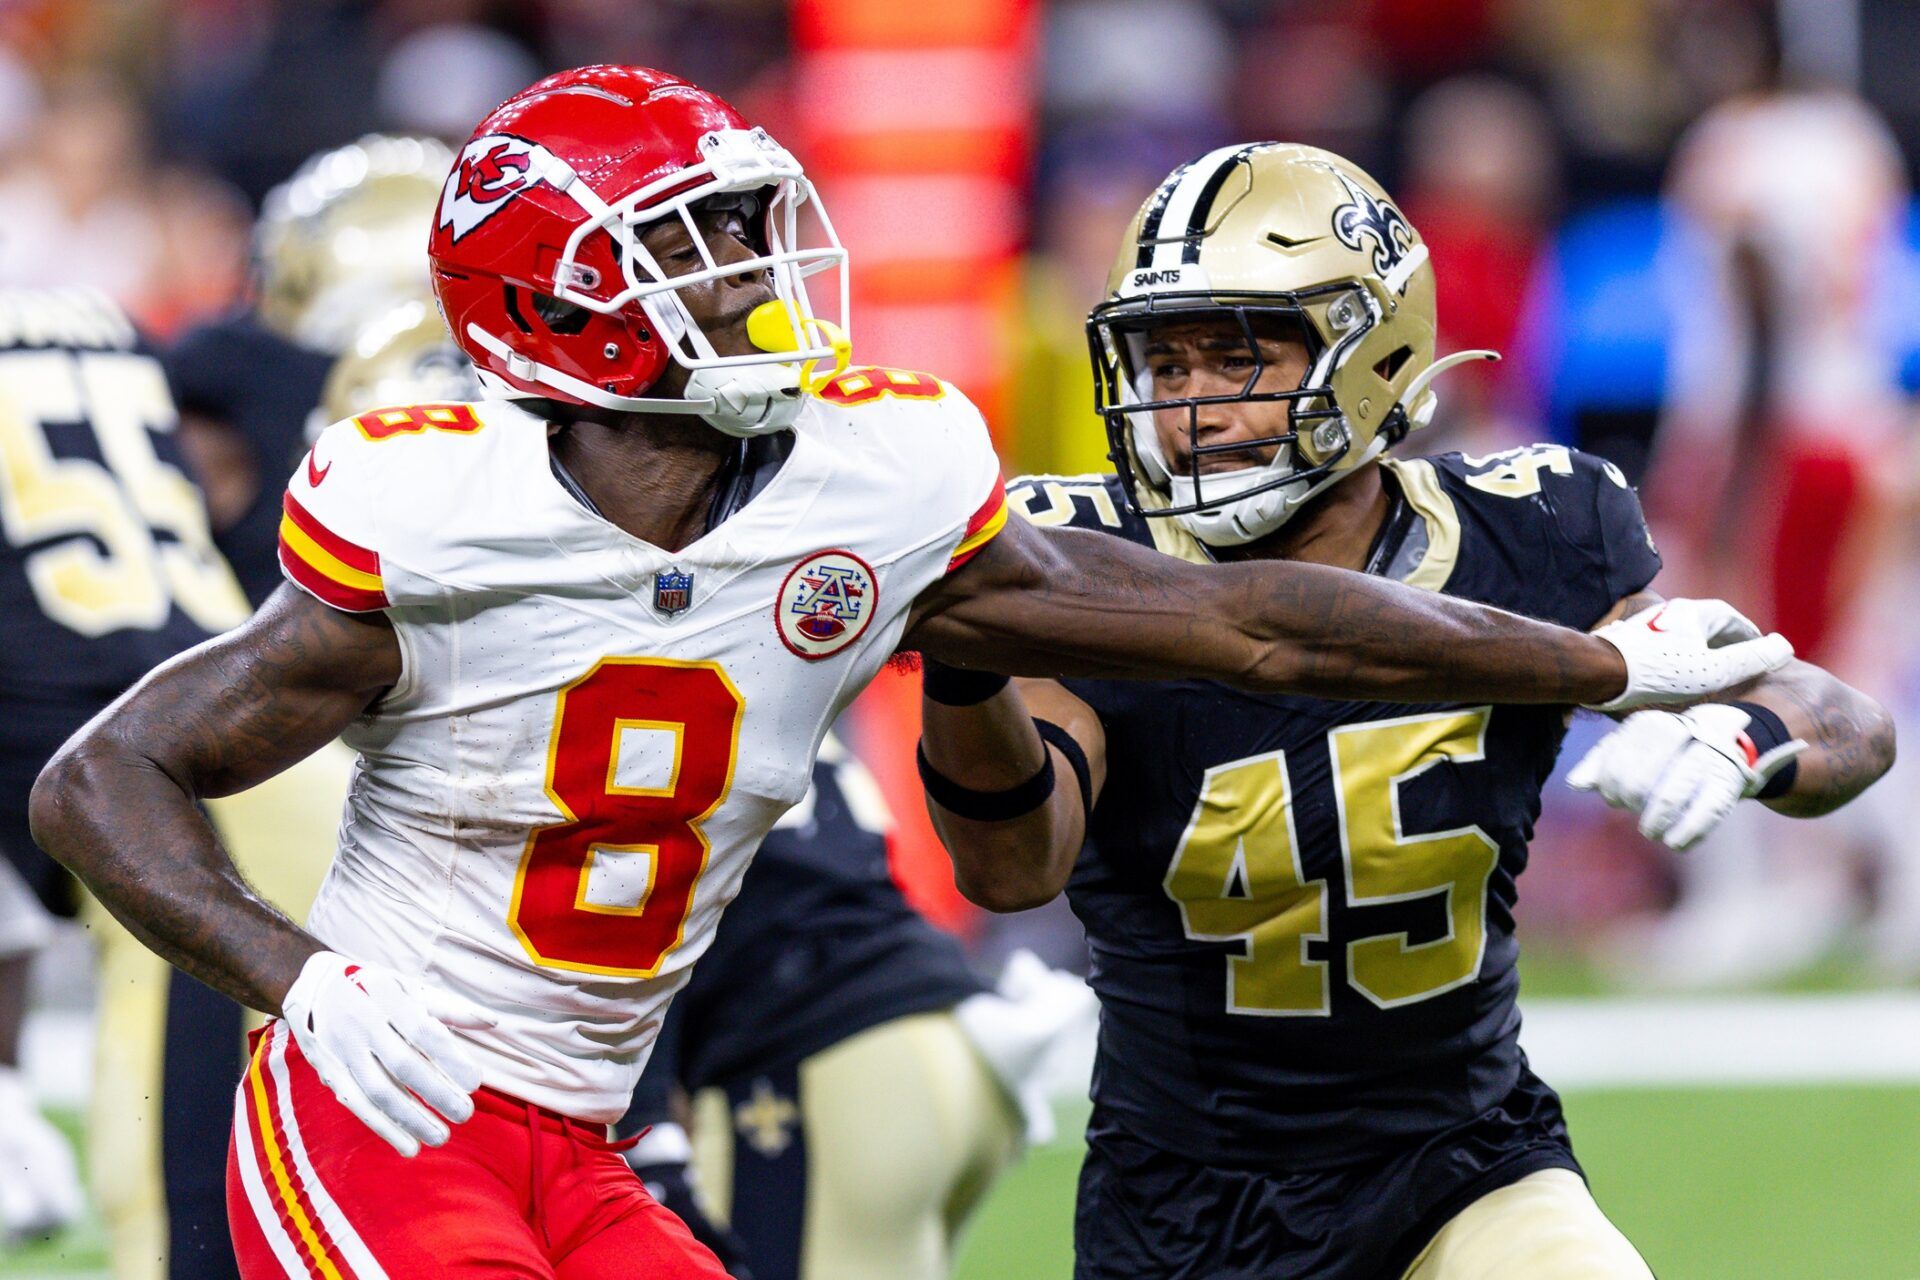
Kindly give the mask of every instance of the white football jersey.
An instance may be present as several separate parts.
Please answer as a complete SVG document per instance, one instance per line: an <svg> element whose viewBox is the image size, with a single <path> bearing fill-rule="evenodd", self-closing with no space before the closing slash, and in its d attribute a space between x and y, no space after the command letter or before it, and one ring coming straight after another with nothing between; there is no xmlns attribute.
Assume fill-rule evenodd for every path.
<svg viewBox="0 0 1920 1280"><path fill-rule="evenodd" d="M551 472L545 423L507 400L375 411L327 428L289 487L282 526L281 563L294 584L340 609L386 612L401 643L405 672L395 688L342 736L359 755L333 864L307 924L330 948L461 994L501 1016L497 1030L468 1033L490 1086L571 1116L608 1123L622 1115L669 1001L707 945L762 836L807 791L813 759L829 726L897 648L914 598L996 534L1006 519L997 461L980 415L959 392L924 374L852 369L807 405L786 464L748 504L684 550L665 553L592 514Z"/></svg>
<svg viewBox="0 0 1920 1280"><path fill-rule="evenodd" d="M1868 104L1846 93L1809 91L1730 99L1712 109L1690 128L1677 150L1669 183L1677 202L1703 232L1711 295L1687 298L1673 309L1676 325L1670 389L1671 408L1690 430L1732 432L1752 370L1754 334L1737 299L1740 289L1734 254L1741 245L1755 249L1766 264L1774 316L1768 389L1778 426L1797 435L1860 443L1896 429L1902 409L1895 347L1883 339L1899 236L1908 196L1904 163L1893 132Z"/></svg>

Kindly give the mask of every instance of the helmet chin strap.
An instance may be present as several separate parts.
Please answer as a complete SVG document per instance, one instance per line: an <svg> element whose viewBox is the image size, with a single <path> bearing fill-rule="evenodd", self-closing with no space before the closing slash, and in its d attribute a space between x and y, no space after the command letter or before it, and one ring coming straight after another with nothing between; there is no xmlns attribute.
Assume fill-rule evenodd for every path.
<svg viewBox="0 0 1920 1280"><path fill-rule="evenodd" d="M689 375L686 390L689 400L712 405L700 415L719 431L738 437L752 437L790 429L806 399L796 369L784 363L694 369Z"/></svg>
<svg viewBox="0 0 1920 1280"><path fill-rule="evenodd" d="M513 378L547 387L594 406L622 412L699 415L722 433L743 437L767 434L790 428L805 400L792 369L784 363L696 369L690 373L685 398L619 396L522 354L501 339L470 322L466 333L476 344L502 361ZM505 392L509 397L532 398L538 394L509 387Z"/></svg>
<svg viewBox="0 0 1920 1280"><path fill-rule="evenodd" d="M1325 475L1304 486L1285 485L1243 498L1226 498L1216 507L1173 517L1197 539L1210 546L1234 546L1252 542L1282 527L1310 499L1351 472L1385 452L1388 443L1377 435L1354 465ZM1194 482L1188 477L1174 477L1170 482L1176 503L1186 504L1198 499L1190 490ZM1270 478L1267 465L1215 477L1230 483L1237 477L1246 476L1249 484L1263 483Z"/></svg>
<svg viewBox="0 0 1920 1280"><path fill-rule="evenodd" d="M1358 460L1301 488L1285 485L1243 498L1225 496L1217 507L1173 517L1197 539L1210 546L1243 546L1280 528L1312 498L1332 484L1385 452L1388 442L1377 434ZM1499 361L1498 353L1483 350L1458 352L1436 361L1411 382L1399 403L1410 406L1409 419L1412 428L1428 426L1438 402L1429 389L1439 374L1471 360ZM1217 476L1216 485L1250 488L1271 480L1275 469L1285 464L1285 452L1267 464ZM1175 505L1189 505L1198 500L1196 483L1189 477L1169 474L1167 483Z"/></svg>

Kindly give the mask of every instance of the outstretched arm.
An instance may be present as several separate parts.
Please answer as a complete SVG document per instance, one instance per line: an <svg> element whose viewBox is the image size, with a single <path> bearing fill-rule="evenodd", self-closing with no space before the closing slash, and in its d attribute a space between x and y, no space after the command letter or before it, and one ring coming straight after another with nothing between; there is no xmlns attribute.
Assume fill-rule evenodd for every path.
<svg viewBox="0 0 1920 1280"><path fill-rule="evenodd" d="M170 962L245 1005L274 1013L307 959L325 946L251 891L233 866L197 801L234 793L271 777L329 742L400 676L399 644L384 616L344 614L284 585L248 623L161 666L77 733L45 767L31 794L31 818L36 842L77 874L123 925Z"/></svg>
<svg viewBox="0 0 1920 1280"><path fill-rule="evenodd" d="M1220 679L1253 690L1398 701L1485 701L1515 703L1598 704L1650 692L1697 696L1746 680L1784 660L1776 641L1713 651L1687 644L1639 651L1638 671L1609 640L1358 573L1279 560L1196 567L1114 538L1068 529L1042 532L1016 520L961 568L934 585L917 601L906 644L946 661L1018 675Z"/></svg>

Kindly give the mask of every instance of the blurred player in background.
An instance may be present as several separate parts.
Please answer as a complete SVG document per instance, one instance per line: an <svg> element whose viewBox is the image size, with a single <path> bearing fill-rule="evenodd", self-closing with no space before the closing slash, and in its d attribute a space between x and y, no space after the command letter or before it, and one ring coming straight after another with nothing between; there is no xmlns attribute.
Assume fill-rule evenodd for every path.
<svg viewBox="0 0 1920 1280"><path fill-rule="evenodd" d="M56 1233L74 1221L83 1209L82 1191L73 1154L61 1132L42 1114L21 1069L21 1036L29 1001L33 959L51 940L52 928L46 910L15 866L14 854L0 860L0 1257L8 1247Z"/></svg>
<svg viewBox="0 0 1920 1280"><path fill-rule="evenodd" d="M1080 980L1018 954L994 992L971 969L957 942L910 908L888 871L887 837L893 821L873 776L830 735L814 767L813 787L766 838L695 975L673 1005L622 1132L653 1128L628 1155L637 1172L736 1272L761 1280L937 1280L950 1274L957 1235L1026 1135L1040 1141L1051 1135L1051 1109L1036 1074L1052 1055L1092 1034L1093 998ZM684 1167L689 1149L672 1107L674 1087L694 1096L692 1162L704 1200L725 1230L706 1227Z"/></svg>
<svg viewBox="0 0 1920 1280"><path fill-rule="evenodd" d="M1864 625L1863 612L1908 572L1898 563L1891 459L1906 456L1911 428L1887 324L1886 267L1896 256L1910 195L1903 158L1887 124L1852 91L1800 81L1788 71L1770 23L1752 32L1752 82L1707 111L1681 139L1668 174L1669 195L1690 223L1706 267L1703 290L1676 308L1676 349L1649 499L1687 590L1728 596L1789 636L1802 656L1888 688L1910 648L1903 627ZM1679 867L1682 901L1657 927L1624 929L1613 954L1625 973L1643 982L1680 987L1768 981L1818 961L1858 919L1861 872L1849 851L1878 863L1882 919L1868 938L1893 975L1920 970L1920 856L1901 796L1885 790L1814 832L1748 806Z"/></svg>
<svg viewBox="0 0 1920 1280"><path fill-rule="evenodd" d="M454 346L432 300L402 300L385 311L373 313L371 320L349 340L345 351L328 373L319 407L330 423L388 405L413 403L458 402L479 398L482 391L471 362Z"/></svg>
<svg viewBox="0 0 1920 1280"><path fill-rule="evenodd" d="M315 418L328 370L368 322L406 300L432 306L424 247L437 198L453 159L446 145L426 137L369 135L350 145L317 154L266 198L255 232L255 289L252 304L189 331L166 352L167 372L182 414L182 442L206 493L217 541L255 605L264 600L282 580L276 556L280 484L327 420Z"/></svg>
<svg viewBox="0 0 1920 1280"><path fill-rule="evenodd" d="M588 67L544 79L483 120L444 187L430 252L437 292L456 339L501 398L370 411L326 429L289 484L280 533L284 585L247 625L160 668L65 746L33 789L33 832L159 951L249 1005L275 1011L234 1104L227 1198L242 1273L471 1274L516 1265L529 1275L718 1275L713 1257L647 1195L603 1134L625 1110L663 1016L774 820L804 796L825 728L903 643L949 658L1043 671L1186 672L1272 687L1411 698L1453 695L1629 705L1717 690L1777 666L1788 654L1778 638L1719 648L1683 613L1665 630L1635 620L1595 637L1350 574L1268 563L1198 569L1104 538L1042 534L1009 521L986 425L958 390L925 375L846 367L846 341L812 314L803 278L845 263L823 213L810 233L799 214L818 199L792 156L715 96L647 68ZM305 930L248 889L195 804L272 776L342 735L360 752L336 858Z"/></svg>
<svg viewBox="0 0 1920 1280"><path fill-rule="evenodd" d="M27 960L47 936L46 914L74 915L81 904L68 875L32 845L26 814L31 781L62 741L153 666L245 618L246 601L211 541L201 497L182 469L174 410L160 366L127 318L102 296L79 289L0 292L0 515L4 515L0 593L0 844L9 859L0 887L0 1043L0 1230L47 1231L68 1223L80 1208L71 1162L38 1118L23 1111L17 1064ZM100 1076L140 1079L95 1118L95 1180L110 1220L127 1199L121 1192L161 1160L156 1117L146 1102L154 1091L161 1020L178 1023L195 1035L232 1017L226 1062L238 1067L239 1035L236 1007L188 978L169 984L168 972L108 920L99 919L103 1034L99 1039ZM168 1171L186 1174L178 1196L219 1196L218 1163L211 1184L170 1159ZM148 1231L134 1248L137 1253L165 1258L165 1238ZM182 1125L173 1134L177 1156L205 1126Z"/></svg>
<svg viewBox="0 0 1920 1280"><path fill-rule="evenodd" d="M1065 890L1088 931L1103 1017L1076 1223L1077 1276L1095 1278L1310 1275L1323 1280L1647 1280L1648 1268L1587 1192L1554 1091L1532 1074L1518 1045L1516 884L1569 708L1407 705L1243 693L1212 682L1006 681L932 664L927 671L922 774L963 890L990 909L1022 910ZM1010 485L1014 508L1036 524L1075 527L1204 564L1289 559L1345 567L1583 628L1644 615L1657 630L1701 606L1647 591L1661 565L1632 490L1612 465L1556 445L1420 458L1383 455L1434 415L1433 376L1478 351L1434 361L1435 286L1424 243L1380 187L1346 160L1315 148L1269 143L1217 150L1174 172L1140 208L1089 324L1117 476L1037 477ZM1748 795L1797 814L1830 810L1870 784L1892 760L1892 727L1876 703L1799 662L1722 703L1633 715L1576 776L1642 817L1643 832L1685 847ZM1081 785L1038 793L1021 779L1071 770Z"/></svg>

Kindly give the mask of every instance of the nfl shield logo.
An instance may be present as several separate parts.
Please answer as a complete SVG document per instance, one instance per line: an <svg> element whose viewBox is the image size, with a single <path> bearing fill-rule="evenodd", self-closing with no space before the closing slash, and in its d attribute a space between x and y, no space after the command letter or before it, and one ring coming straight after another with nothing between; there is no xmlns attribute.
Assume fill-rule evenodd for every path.
<svg viewBox="0 0 1920 1280"><path fill-rule="evenodd" d="M654 608L665 616L673 616L683 611L689 606L693 581L693 575L674 568L657 571L655 575Z"/></svg>

